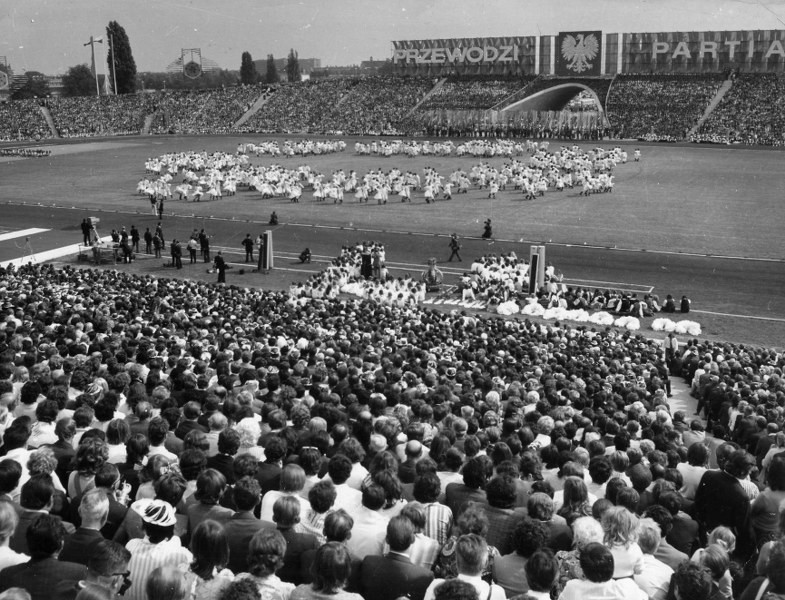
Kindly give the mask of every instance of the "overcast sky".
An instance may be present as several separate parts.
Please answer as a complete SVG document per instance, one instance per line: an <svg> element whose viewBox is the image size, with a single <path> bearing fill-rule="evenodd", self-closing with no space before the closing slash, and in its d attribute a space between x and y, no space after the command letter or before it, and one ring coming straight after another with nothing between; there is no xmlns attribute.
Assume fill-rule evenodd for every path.
<svg viewBox="0 0 785 600"><path fill-rule="evenodd" d="M322 66L356 64L369 58L390 58L392 40L550 34L572 30L600 30L607 32L697 31L735 29L785 29L785 0L528 0L75 0L0 0L0 56L5 56L15 71L32 70L61 75L71 66L90 61L89 48L82 46L91 36L103 36L109 20L119 21L129 36L138 71L161 71L180 55L181 48L202 48L202 56L216 61L222 68L239 69L241 53L248 50L256 60L265 58L268 53L284 58L293 47L301 58L321 58ZM99 72L105 71L105 44L95 46L101 54Z"/></svg>

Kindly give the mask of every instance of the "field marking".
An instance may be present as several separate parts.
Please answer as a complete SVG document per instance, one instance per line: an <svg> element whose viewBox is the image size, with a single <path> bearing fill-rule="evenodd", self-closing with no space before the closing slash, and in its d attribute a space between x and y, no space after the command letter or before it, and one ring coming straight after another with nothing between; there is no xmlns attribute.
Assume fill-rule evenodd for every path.
<svg viewBox="0 0 785 600"><path fill-rule="evenodd" d="M36 264L78 253L83 244L73 244L61 247L37 253L30 254L20 257L0 262L0 267L6 268L12 265L17 268L31 263ZM103 243L111 243L111 236L107 236L99 239Z"/></svg>
<svg viewBox="0 0 785 600"><path fill-rule="evenodd" d="M45 232L50 231L50 229L40 228L30 228L28 229L12 231L8 233L0 234L0 242L6 241L22 237L29 236Z"/></svg>
<svg viewBox="0 0 785 600"><path fill-rule="evenodd" d="M758 320L779 322L780 323L785 323L785 318L769 317L762 316L744 315L711 311L701 310L697 310L693 309L691 312L706 314L725 317L740 318Z"/></svg>

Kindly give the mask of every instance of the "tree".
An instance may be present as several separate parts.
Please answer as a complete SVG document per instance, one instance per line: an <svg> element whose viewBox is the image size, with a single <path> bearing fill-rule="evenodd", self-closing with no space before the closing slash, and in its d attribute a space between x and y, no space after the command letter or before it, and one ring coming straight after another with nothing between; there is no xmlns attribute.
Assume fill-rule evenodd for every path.
<svg viewBox="0 0 785 600"><path fill-rule="evenodd" d="M265 79L266 83L270 84L279 82L280 79L277 70L274 59L273 54L268 54L267 58L266 71L266 75Z"/></svg>
<svg viewBox="0 0 785 600"><path fill-rule="evenodd" d="M300 82L302 79L297 52L290 48L290 52L288 56L286 68L287 78L289 82Z"/></svg>
<svg viewBox="0 0 785 600"><path fill-rule="evenodd" d="M250 52L246 51L242 53L240 73L241 84L253 84L257 83L259 77Z"/></svg>
<svg viewBox="0 0 785 600"><path fill-rule="evenodd" d="M108 42L107 51L108 76L114 88L116 79L116 94L127 94L136 92L136 78L137 72L128 37L124 28L115 21L111 21L106 29ZM112 47L114 51L114 61L112 55Z"/></svg>
<svg viewBox="0 0 785 600"><path fill-rule="evenodd" d="M90 68L86 63L70 67L63 77L63 95L70 97L95 95L95 82Z"/></svg>
<svg viewBox="0 0 785 600"><path fill-rule="evenodd" d="M11 99L15 100L35 98L45 98L49 96L50 92L49 86L43 74L34 71L26 72L27 78L26 83L12 93Z"/></svg>

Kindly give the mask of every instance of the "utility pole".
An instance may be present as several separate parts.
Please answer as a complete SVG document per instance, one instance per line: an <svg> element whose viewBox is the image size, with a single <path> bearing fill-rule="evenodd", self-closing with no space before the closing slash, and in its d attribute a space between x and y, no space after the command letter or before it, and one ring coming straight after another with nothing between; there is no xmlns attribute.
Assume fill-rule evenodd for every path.
<svg viewBox="0 0 785 600"><path fill-rule="evenodd" d="M113 45L113 36L109 33L110 50L111 48L112 65L113 85L114 95L117 95L116 70L116 66L114 50Z"/></svg>
<svg viewBox="0 0 785 600"><path fill-rule="evenodd" d="M95 60L94 45L97 43L104 43L101 37L95 39L91 34L90 41L82 45L85 46L91 45L91 68L93 75L95 79L97 96L100 96L100 90L98 82Z"/></svg>

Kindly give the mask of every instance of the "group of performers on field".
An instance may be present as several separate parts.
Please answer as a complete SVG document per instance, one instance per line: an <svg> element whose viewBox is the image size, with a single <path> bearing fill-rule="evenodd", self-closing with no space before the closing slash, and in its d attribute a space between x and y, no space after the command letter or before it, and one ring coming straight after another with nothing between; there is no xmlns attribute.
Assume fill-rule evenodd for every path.
<svg viewBox="0 0 785 600"><path fill-rule="evenodd" d="M586 151L575 145L551 152L547 142L472 141L461 145L463 153L475 156L485 152L508 159L501 165L493 164L487 160L473 165L468 172L461 168L453 170L447 178L430 166L424 168L422 175L414 171L395 168L385 171L379 168L372 169L362 176L354 170L339 169L328 176L305 164L291 170L280 165L252 165L246 152L231 154L220 152L184 152L167 154L145 161L147 176L138 183L136 192L149 196L154 211L167 199L172 199L175 193L180 200L203 201L234 195L240 186L260 192L262 199L284 197L295 203L300 201L305 190L311 190L315 202L343 203L346 195L352 195L357 202L386 204L393 195L398 196L401 202L411 202L415 193L420 193L427 204L440 198L450 200L453 193L467 193L472 186L487 191L490 198L511 188L522 193L524 199L533 200L551 190L579 187L582 196L614 191L614 167L628 162L628 153L620 147L610 149L596 148ZM431 152L435 146L454 147L449 141L443 144L400 142L403 146L429 148ZM371 146L395 147L395 142L373 142ZM183 182L172 190L173 180L181 177ZM640 161L640 150L635 149L634 160Z"/></svg>

